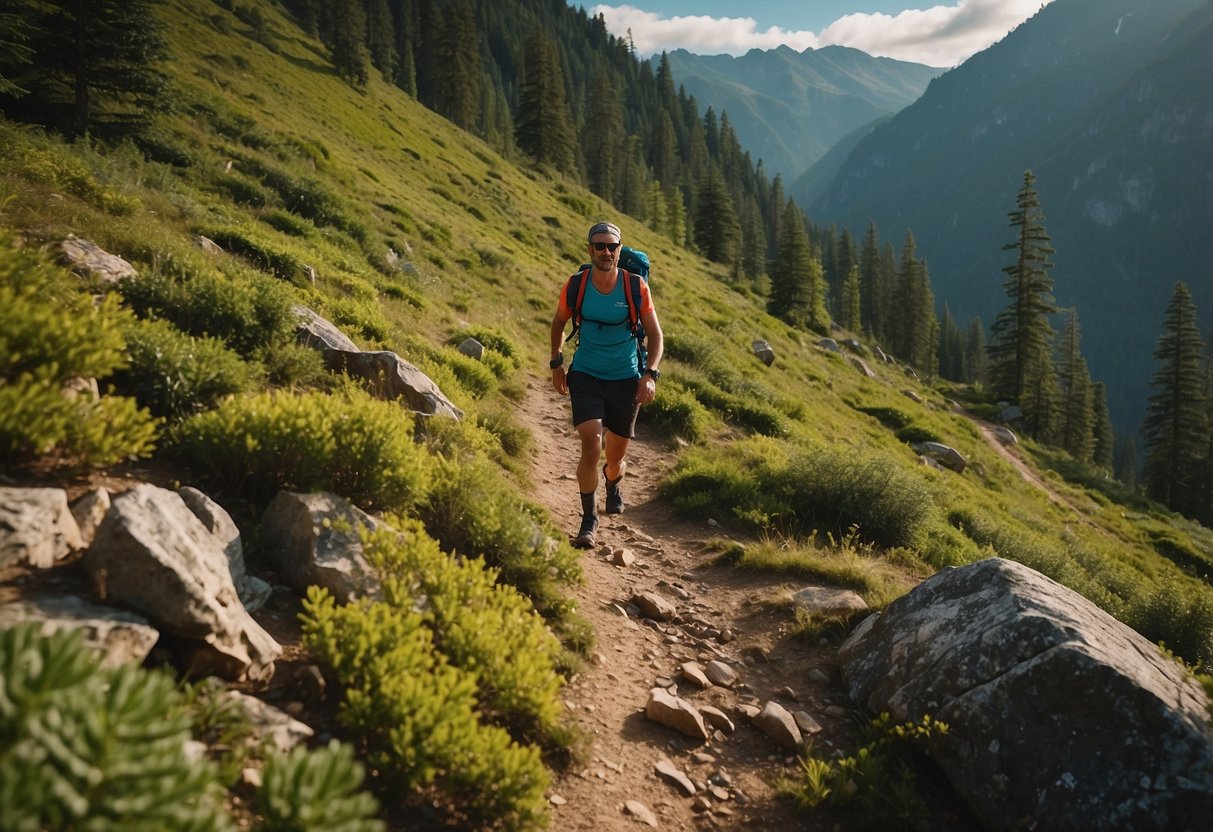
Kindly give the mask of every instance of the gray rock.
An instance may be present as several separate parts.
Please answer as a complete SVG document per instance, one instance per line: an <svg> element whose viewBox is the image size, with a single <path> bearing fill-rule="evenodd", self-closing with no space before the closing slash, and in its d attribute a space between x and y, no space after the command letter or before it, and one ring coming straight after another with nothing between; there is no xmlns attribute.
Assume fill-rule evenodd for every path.
<svg viewBox="0 0 1213 832"><path fill-rule="evenodd" d="M876 374L866 363L862 358L852 355L847 356L848 363L863 375L868 378L876 378Z"/></svg>
<svg viewBox="0 0 1213 832"><path fill-rule="evenodd" d="M91 241L71 235L60 244L62 260L72 271L82 277L93 278L107 284L115 284L126 278L134 277L138 274L132 265L119 256L108 253Z"/></svg>
<svg viewBox="0 0 1213 832"><path fill-rule="evenodd" d="M841 353L841 349L836 341L832 338L823 338L814 343L815 345L830 352Z"/></svg>
<svg viewBox="0 0 1213 832"><path fill-rule="evenodd" d="M645 617L658 621L668 621L676 615L676 609L671 602L652 592L642 592L636 594L631 600L640 610Z"/></svg>
<svg viewBox="0 0 1213 832"><path fill-rule="evenodd" d="M869 608L864 599L852 590L825 587L809 586L796 592L792 599L794 605L812 613L828 616L847 616L868 611Z"/></svg>
<svg viewBox="0 0 1213 832"><path fill-rule="evenodd" d="M698 790L687 775L679 769L667 758L660 758L655 765L655 770L658 775L675 786L686 796L694 795Z"/></svg>
<svg viewBox="0 0 1213 832"><path fill-rule="evenodd" d="M91 543L99 526L112 503L108 493L104 488L99 487L85 494L71 504L70 510L77 524L83 546L87 548Z"/></svg>
<svg viewBox="0 0 1213 832"><path fill-rule="evenodd" d="M644 715L650 720L674 729L687 736L701 740L706 740L710 737L702 716L691 704L659 687L651 689Z"/></svg>
<svg viewBox="0 0 1213 832"><path fill-rule="evenodd" d="M963 567L943 570L859 625L840 649L844 680L853 699L872 712L888 711L896 720L917 722L927 715L949 724L950 730L930 744L932 756L986 829L1204 829L1213 813L1213 742L1204 690L1180 665L1161 656L1155 646L1081 596L1027 567L994 557Z"/></svg>
<svg viewBox="0 0 1213 832"><path fill-rule="evenodd" d="M194 235L194 242L200 249L208 254L215 255L225 254L224 249L213 240L203 235Z"/></svg>
<svg viewBox="0 0 1213 832"><path fill-rule="evenodd" d="M27 565L37 568L47 568L74 551L83 548L83 542L77 522L69 509L66 492L56 488L0 488L0 566Z"/></svg>
<svg viewBox="0 0 1213 832"><path fill-rule="evenodd" d="M358 351L358 347L344 332L309 308L304 306L296 306L292 309L298 321L296 337L299 342L324 354L329 351Z"/></svg>
<svg viewBox="0 0 1213 832"><path fill-rule="evenodd" d="M278 751L287 752L314 737L314 730L309 726L295 719L286 713L253 696L232 690L225 692L233 701L237 702L248 716L257 737L270 742Z"/></svg>
<svg viewBox="0 0 1213 832"><path fill-rule="evenodd" d="M221 676L264 681L270 678L281 648L245 610L232 581L227 556L219 542L185 504L179 494L149 485L141 485L115 498L81 564L106 598L117 600L147 616L161 630L197 642L201 648L195 656L195 670L214 672Z"/></svg>
<svg viewBox="0 0 1213 832"><path fill-rule="evenodd" d="M271 555L276 557L280 569L292 589L302 593L309 586L316 585L329 591L340 604L360 597L379 597L382 585L378 575L365 559L359 529L377 530L382 524L343 498L329 493L300 494L283 490L271 501L262 518L261 531Z"/></svg>
<svg viewBox="0 0 1213 832"><path fill-rule="evenodd" d="M0 628L26 621L41 621L41 632L45 637L59 631L78 630L82 632L85 645L97 654L103 666L115 667L127 663L140 664L145 660L160 637L159 632L143 617L129 611L94 603L86 599L69 595L38 595L13 603L0 605Z"/></svg>
<svg viewBox="0 0 1213 832"><path fill-rule="evenodd" d="M967 459L955 449L941 443L929 441L912 444L913 451L935 460L944 467L957 473L962 473L967 465Z"/></svg>
<svg viewBox="0 0 1213 832"><path fill-rule="evenodd" d="M720 660L712 660L707 663L704 670L706 676L713 684L727 688L732 688L736 683L738 679L738 675L734 669Z"/></svg>
<svg viewBox="0 0 1213 832"><path fill-rule="evenodd" d="M1018 444L1018 439L1015 433L1007 427L1001 426L990 426L989 431L1003 446L1013 446Z"/></svg>
<svg viewBox="0 0 1213 832"><path fill-rule="evenodd" d="M784 707L773 701L768 701L763 707L759 714L753 718L753 724L783 748L793 750L800 747L802 740L802 735L793 717Z"/></svg>
<svg viewBox="0 0 1213 832"><path fill-rule="evenodd" d="M475 360L479 361L483 359L485 348L483 344L476 339L469 337L460 344L457 349L460 353Z"/></svg>
<svg viewBox="0 0 1213 832"><path fill-rule="evenodd" d="M792 715L797 727L801 730L802 734L814 734L824 729L810 714L803 710L796 710Z"/></svg>
<svg viewBox="0 0 1213 832"><path fill-rule="evenodd" d="M767 341L759 339L752 342L752 348L754 355L760 359L766 366L772 366L776 358L774 350Z"/></svg>
<svg viewBox="0 0 1213 832"><path fill-rule="evenodd" d="M721 710L711 705L702 705L697 708L705 720L714 728L724 732L726 734L732 734L735 730L735 725L731 719Z"/></svg>
<svg viewBox="0 0 1213 832"><path fill-rule="evenodd" d="M654 828L658 828L658 822L654 814L648 807L636 800L627 800L624 805L624 809L625 813L633 817L639 822Z"/></svg>
<svg viewBox="0 0 1213 832"><path fill-rule="evenodd" d="M462 411L451 402L433 381L416 367L391 351L351 351L329 350L324 355L326 366L332 372L342 372L367 381L374 396L387 401L400 401L411 410L426 415L444 416L458 420L463 416Z"/></svg>
<svg viewBox="0 0 1213 832"><path fill-rule="evenodd" d="M680 676L701 689L712 687L712 683L704 673L703 667L699 662L683 662L680 668Z"/></svg>

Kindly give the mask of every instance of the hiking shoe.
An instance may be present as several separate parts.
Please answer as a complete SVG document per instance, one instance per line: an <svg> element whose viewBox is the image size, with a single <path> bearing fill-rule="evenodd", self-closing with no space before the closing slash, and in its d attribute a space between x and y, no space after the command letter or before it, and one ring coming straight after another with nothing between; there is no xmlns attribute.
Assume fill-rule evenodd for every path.
<svg viewBox="0 0 1213 832"><path fill-rule="evenodd" d="M577 535L572 542L573 548L587 549L594 548L596 541L595 536L598 524L598 518L594 515L587 515L583 517L580 529Z"/></svg>
<svg viewBox="0 0 1213 832"><path fill-rule="evenodd" d="M606 487L605 514L619 514L623 512L625 506L621 490L619 484L623 477L623 473L614 480L607 479L606 474L606 467L604 464L602 472Z"/></svg>

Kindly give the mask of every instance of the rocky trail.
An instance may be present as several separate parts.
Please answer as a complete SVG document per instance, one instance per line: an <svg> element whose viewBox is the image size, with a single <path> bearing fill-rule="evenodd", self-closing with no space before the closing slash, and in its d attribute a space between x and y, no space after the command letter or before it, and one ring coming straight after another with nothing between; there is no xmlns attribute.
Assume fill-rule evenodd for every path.
<svg viewBox="0 0 1213 832"><path fill-rule="evenodd" d="M679 519L657 495L657 485L675 461L667 443L648 434L642 425L629 451L624 490L627 507L623 515L601 516L597 547L584 555L585 583L576 592L581 614L593 624L596 645L585 667L564 690L564 703L588 741L580 762L558 777L551 790L553 830L586 830L735 828L806 830L843 828L824 813L797 814L791 800L778 794L779 781L797 776L801 767L793 752L755 726L751 718L772 700L799 718L820 750L853 746L861 718L850 709L835 661L836 644L812 645L787 633L793 614L776 602L797 588L714 564L707 542L732 536L708 523ZM581 516L575 476L578 440L569 420L568 401L539 381L531 383L520 415L537 439L531 499L549 507L557 526L573 534ZM689 736L645 716L652 689L665 688L701 711L714 709L725 718L706 741ZM724 683L700 687L681 672L685 663L714 664ZM643 594L655 595L674 609L672 620L656 621L632 601ZM732 687L720 664L737 674Z"/></svg>

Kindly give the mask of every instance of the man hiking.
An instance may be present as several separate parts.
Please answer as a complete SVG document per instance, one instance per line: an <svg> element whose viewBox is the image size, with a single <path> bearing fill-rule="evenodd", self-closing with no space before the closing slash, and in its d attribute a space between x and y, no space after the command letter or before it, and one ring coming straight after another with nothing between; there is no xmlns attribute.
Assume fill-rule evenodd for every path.
<svg viewBox="0 0 1213 832"><path fill-rule="evenodd" d="M599 222L588 233L589 268L569 278L561 292L551 331L551 355L552 385L560 395L570 395L573 423L581 441L577 476L582 508L582 524L572 543L576 548L593 548L598 524L596 497L605 432L605 463L601 468L606 485L605 513L618 514L625 508L620 484L626 469L625 458L640 406L653 401L663 350L663 337L646 281L637 279L618 266L621 246L621 231L613 222ZM565 325L572 317L579 335L578 345L566 375L562 350ZM647 361L641 366L637 338L639 324L648 342ZM572 283L577 282L577 292L569 292Z"/></svg>

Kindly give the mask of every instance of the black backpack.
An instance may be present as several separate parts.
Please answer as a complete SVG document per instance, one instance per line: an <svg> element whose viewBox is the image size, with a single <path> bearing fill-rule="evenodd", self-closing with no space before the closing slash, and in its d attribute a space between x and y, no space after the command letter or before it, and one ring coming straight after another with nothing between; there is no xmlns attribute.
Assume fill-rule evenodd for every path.
<svg viewBox="0 0 1213 832"><path fill-rule="evenodd" d="M648 284L650 261L646 253L624 246L620 252L619 265L620 276L624 281L624 292L628 307L628 323L631 334L636 338L639 368L642 373L647 366L646 332L640 319L639 306L641 295L641 280ZM571 276L567 288L566 303L572 312L573 328L564 343L569 342L578 332L583 319L581 311L591 268L591 264L583 264L578 272Z"/></svg>

